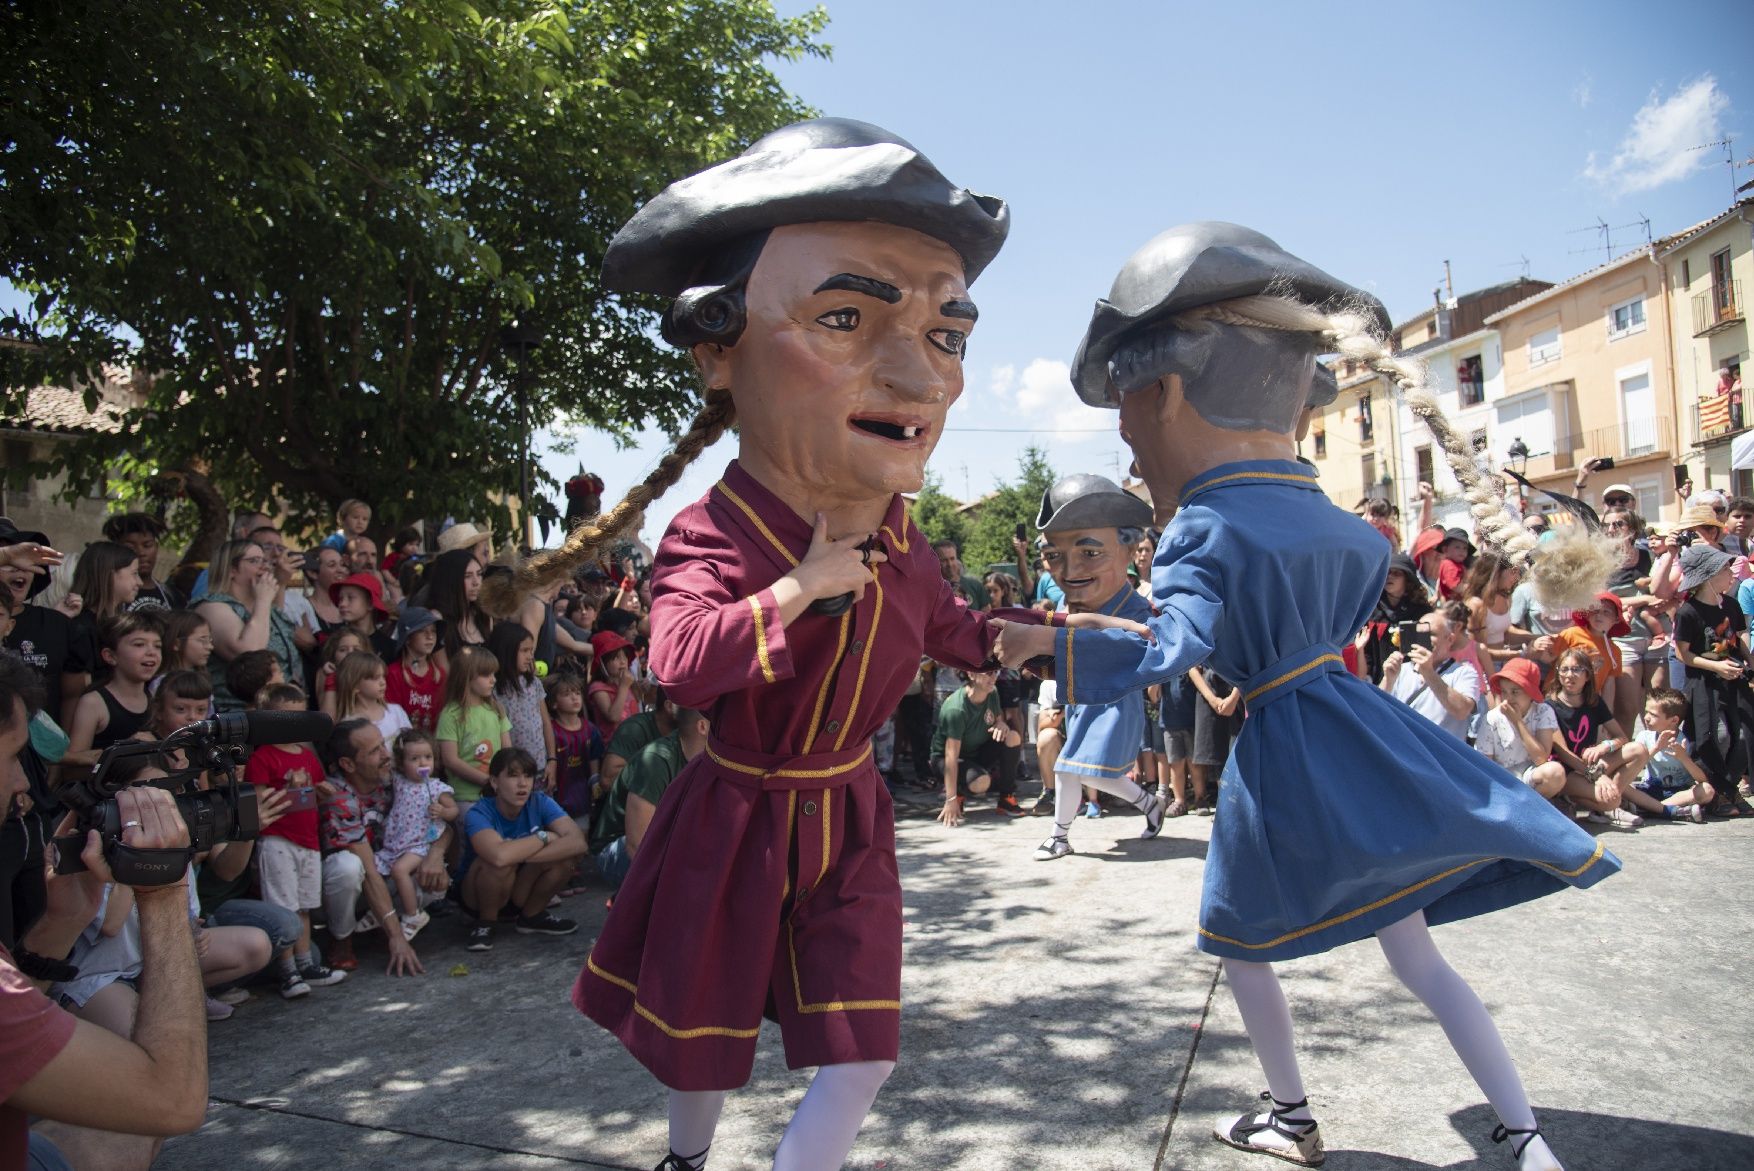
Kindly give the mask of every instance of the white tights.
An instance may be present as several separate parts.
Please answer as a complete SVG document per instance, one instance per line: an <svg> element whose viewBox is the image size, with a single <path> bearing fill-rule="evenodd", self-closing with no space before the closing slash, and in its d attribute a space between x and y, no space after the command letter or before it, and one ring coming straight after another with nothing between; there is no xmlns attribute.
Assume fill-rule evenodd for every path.
<svg viewBox="0 0 1754 1171"><path fill-rule="evenodd" d="M1432 1011L1454 1049L1506 1127L1513 1129L1533 1129L1536 1124L1518 1073L1487 1010L1467 983L1448 965L1434 945L1421 910L1377 932L1377 938L1394 974ZM1285 1104L1302 1101L1306 1096L1294 1050L1291 1016L1272 965L1225 958L1222 964L1272 1096ZM1288 1112L1291 1119L1308 1118L1306 1111Z"/></svg>
<svg viewBox="0 0 1754 1171"><path fill-rule="evenodd" d="M1056 770L1054 818L1055 822L1053 837L1065 839L1083 804L1082 787L1089 787L1118 797L1136 807L1142 807L1147 793L1141 786L1125 777L1105 778Z"/></svg>
<svg viewBox="0 0 1754 1171"><path fill-rule="evenodd" d="M893 1068L893 1061L869 1061L820 1067L779 1144L774 1161L774 1171L835 1171L842 1166L878 1093ZM706 1157L726 1096L725 1092L688 1092L671 1090L669 1097L670 1150L698 1169L705 1166Z"/></svg>

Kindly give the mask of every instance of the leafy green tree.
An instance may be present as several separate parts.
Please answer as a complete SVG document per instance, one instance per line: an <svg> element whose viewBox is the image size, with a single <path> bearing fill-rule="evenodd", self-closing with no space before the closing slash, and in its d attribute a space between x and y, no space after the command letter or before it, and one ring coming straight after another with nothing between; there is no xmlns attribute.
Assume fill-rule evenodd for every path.
<svg viewBox="0 0 1754 1171"><path fill-rule="evenodd" d="M1019 459L1019 478L1016 482L1001 483L994 494L982 503L964 546L964 562L970 573L982 574L989 564L1016 562L1013 540L1016 526L1022 524L1032 546L1037 534L1034 526L1043 492L1057 479L1043 451L1032 445L1025 448Z"/></svg>
<svg viewBox="0 0 1754 1171"><path fill-rule="evenodd" d="M955 540L961 545L966 543L968 531L966 519L959 510L958 502L943 491L941 479L928 470L925 475L923 486L910 510L913 520L930 541Z"/></svg>
<svg viewBox="0 0 1754 1171"><path fill-rule="evenodd" d="M32 303L0 325L0 416L16 410L32 384L77 385L106 361L153 371L151 396L117 436L90 437L70 447L72 493L97 485L123 452L143 466L200 468L238 504L280 501L297 519L324 525L344 497L372 500L382 524L448 512L482 517L488 493L516 493L525 432L559 418L626 437L646 423L675 428L696 406L692 374L655 336L653 305L608 297L597 275L615 229L665 183L811 112L784 91L768 63L826 54L823 10L781 19L764 0L399 0L188 0L173 5L71 0L10 6L1 14L0 273Z"/></svg>

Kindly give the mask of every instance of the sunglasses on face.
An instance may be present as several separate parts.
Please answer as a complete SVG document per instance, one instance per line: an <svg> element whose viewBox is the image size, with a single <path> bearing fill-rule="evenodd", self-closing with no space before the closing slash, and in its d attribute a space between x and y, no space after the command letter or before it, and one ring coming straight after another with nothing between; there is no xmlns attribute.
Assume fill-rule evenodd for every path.
<svg viewBox="0 0 1754 1171"><path fill-rule="evenodd" d="M1632 498L1628 496L1623 496L1617 495L1615 496L1604 497L1604 503L1611 506L1625 506L1632 504Z"/></svg>
<svg viewBox="0 0 1754 1171"><path fill-rule="evenodd" d="M1625 529L1629 527L1627 522L1620 520L1604 521L1604 529L1612 530L1615 529Z"/></svg>

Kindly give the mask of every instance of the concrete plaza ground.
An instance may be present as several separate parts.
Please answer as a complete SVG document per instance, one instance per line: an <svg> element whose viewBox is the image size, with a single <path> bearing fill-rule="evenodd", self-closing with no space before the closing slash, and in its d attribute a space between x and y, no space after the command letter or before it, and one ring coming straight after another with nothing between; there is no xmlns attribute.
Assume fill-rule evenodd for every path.
<svg viewBox="0 0 1754 1171"><path fill-rule="evenodd" d="M1046 820L1006 821L977 806L962 829L941 828L918 798L898 808L900 862L907 903L902 1057L847 1165L865 1171L1207 1169L1284 1165L1227 1149L1208 1137L1214 1115L1242 1109L1264 1085L1216 961L1194 950L1193 936L1209 817L1174 819L1155 842L1138 841L1139 817L1114 815L1074 826L1075 857L1044 865L1029 858ZM582 930L563 940L504 934L488 955L464 953L461 918L437 919L417 941L428 975L395 981L383 975L381 948L362 948L362 969L344 983L288 1004L266 989L211 1031L212 1103L203 1129L166 1145L160 1168L651 1168L665 1152L664 1092L617 1044L570 1008L566 993L605 914L601 889L568 900ZM1746 1012L1754 954L1754 821L1656 826L1609 836L1626 870L1603 884L1436 931L1440 947L1489 1004L1520 1066L1553 1147L1572 1170L1741 1171L1754 1167L1754 1056ZM1305 1073L1336 1171L1515 1166L1507 1150L1487 1140L1495 1119L1426 1011L1395 981L1372 943L1282 966L1297 1021ZM770 1025L750 1085L730 1099L712 1156L714 1171L764 1168L809 1075L787 1071Z"/></svg>

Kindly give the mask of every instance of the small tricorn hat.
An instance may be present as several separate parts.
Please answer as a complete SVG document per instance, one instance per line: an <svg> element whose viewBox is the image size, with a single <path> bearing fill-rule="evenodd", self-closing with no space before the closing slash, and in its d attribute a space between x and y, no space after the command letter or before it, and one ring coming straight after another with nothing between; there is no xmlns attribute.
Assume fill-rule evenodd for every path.
<svg viewBox="0 0 1754 1171"><path fill-rule="evenodd" d="M1062 479L1044 491L1035 527L1046 533L1114 527L1148 528L1153 518L1152 507L1107 478L1093 474L1075 474Z"/></svg>
<svg viewBox="0 0 1754 1171"><path fill-rule="evenodd" d="M679 295L692 284L702 261L733 241L783 225L828 221L875 221L913 229L947 243L963 258L965 278L971 283L1000 250L1010 226L1006 202L956 186L911 144L881 127L852 119L820 118L781 128L756 141L741 155L674 182L646 203L619 231L606 251L602 275L605 286L614 291Z"/></svg>
<svg viewBox="0 0 1754 1171"><path fill-rule="evenodd" d="M1205 305L1259 294L1284 294L1311 305L1364 311L1385 336L1391 325L1387 312L1377 299L1281 249L1270 237L1239 225L1218 221L1202 221L1176 226L1158 235L1130 257L1117 276L1107 299L1099 300L1073 362L1071 379L1080 399L1093 406L1117 407L1120 398L1109 377L1109 361L1131 330ZM1311 405L1320 405L1315 396L1327 390L1319 383L1311 388Z"/></svg>

